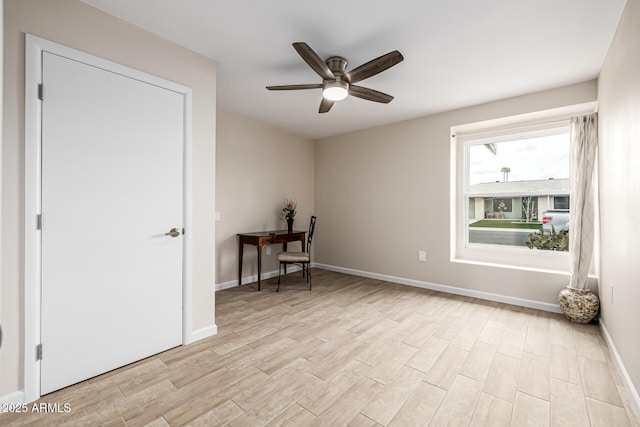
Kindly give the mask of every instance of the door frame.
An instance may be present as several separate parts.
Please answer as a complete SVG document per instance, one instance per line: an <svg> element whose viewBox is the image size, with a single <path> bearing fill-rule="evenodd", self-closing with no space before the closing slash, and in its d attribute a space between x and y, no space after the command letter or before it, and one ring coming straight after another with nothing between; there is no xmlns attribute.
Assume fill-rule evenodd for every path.
<svg viewBox="0 0 640 427"><path fill-rule="evenodd" d="M183 169L183 226L186 231L182 237L182 345L187 344L193 340L191 336L192 322L192 240L190 231L192 222L192 139L191 131L192 117L192 92L191 88L47 40L26 33L25 112L25 210L24 225L25 231L24 278L24 402L31 402L41 397L40 391L41 365L37 355L37 347L41 339L41 233L37 225L37 217L41 212L41 119L41 106L38 97L38 86L42 81L42 58L45 51L176 92L182 95L184 100ZM46 358L46 348L43 353Z"/></svg>

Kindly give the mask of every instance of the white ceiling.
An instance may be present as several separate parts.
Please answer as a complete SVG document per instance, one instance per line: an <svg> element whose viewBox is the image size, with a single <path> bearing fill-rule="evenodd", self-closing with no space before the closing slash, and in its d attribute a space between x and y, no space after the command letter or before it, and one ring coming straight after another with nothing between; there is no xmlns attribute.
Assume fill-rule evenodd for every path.
<svg viewBox="0 0 640 427"><path fill-rule="evenodd" d="M218 61L218 108L270 124L298 135L315 139L584 81L597 77L621 15L626 0L326 0L319 2L296 0L82 0L87 3ZM321 90L267 92L266 85L321 83L321 78L298 56L291 43L305 41L323 58L339 54L349 61L348 70L390 51L398 49L406 58L400 64L358 84L393 95L396 99L385 105L351 97L335 104L330 113L318 114Z"/></svg>

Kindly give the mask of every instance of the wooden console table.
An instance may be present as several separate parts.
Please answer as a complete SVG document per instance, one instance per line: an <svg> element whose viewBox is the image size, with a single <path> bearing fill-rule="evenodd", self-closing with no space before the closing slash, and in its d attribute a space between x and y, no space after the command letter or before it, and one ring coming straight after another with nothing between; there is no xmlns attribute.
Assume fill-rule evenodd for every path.
<svg viewBox="0 0 640 427"><path fill-rule="evenodd" d="M238 285L241 286L242 275L243 253L243 248L245 244L256 246L257 252L258 274L258 292L261 288L261 272L262 250L263 246L282 243L285 251L287 250L287 243L291 242L300 241L302 245L302 251L305 252L305 231L294 230L290 233L286 230L275 230L271 231L242 233L237 234L239 239L239 250Z"/></svg>

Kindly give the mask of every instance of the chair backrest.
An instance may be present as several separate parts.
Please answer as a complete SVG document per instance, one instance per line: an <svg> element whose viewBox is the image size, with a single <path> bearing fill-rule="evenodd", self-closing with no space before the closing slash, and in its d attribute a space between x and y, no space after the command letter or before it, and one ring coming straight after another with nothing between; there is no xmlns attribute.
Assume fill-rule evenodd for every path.
<svg viewBox="0 0 640 427"><path fill-rule="evenodd" d="M311 245L315 227L316 220L316 216L311 216L307 242L307 251L310 255L311 249Z"/></svg>

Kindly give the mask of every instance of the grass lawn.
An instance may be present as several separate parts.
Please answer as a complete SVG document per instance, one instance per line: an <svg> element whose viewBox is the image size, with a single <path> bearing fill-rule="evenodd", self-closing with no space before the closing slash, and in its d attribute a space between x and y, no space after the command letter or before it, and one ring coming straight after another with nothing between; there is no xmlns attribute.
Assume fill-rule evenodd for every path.
<svg viewBox="0 0 640 427"><path fill-rule="evenodd" d="M541 222L532 222L528 223L524 222L518 222L517 220L505 219L501 220L491 219L487 219L485 220L480 220L469 225L473 227L500 228L504 228L527 229L539 229L541 225Z"/></svg>

